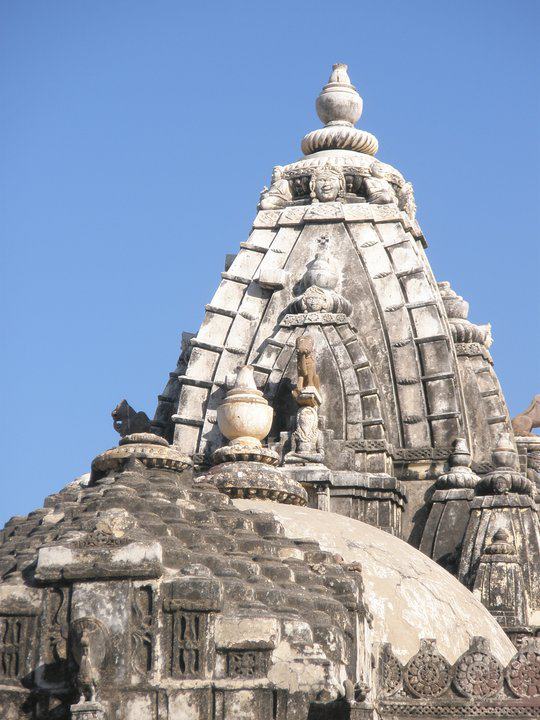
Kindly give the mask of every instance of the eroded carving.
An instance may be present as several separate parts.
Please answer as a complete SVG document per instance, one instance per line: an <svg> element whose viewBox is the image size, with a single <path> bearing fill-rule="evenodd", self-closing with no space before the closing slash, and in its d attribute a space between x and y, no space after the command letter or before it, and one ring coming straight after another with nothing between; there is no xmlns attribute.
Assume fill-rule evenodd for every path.
<svg viewBox="0 0 540 720"><path fill-rule="evenodd" d="M93 703L97 700L102 670L109 647L109 634L102 622L92 617L84 617L76 620L71 624L70 632L71 644L71 652L77 666L75 674L75 685L79 694L79 704L86 702Z"/></svg>
<svg viewBox="0 0 540 720"><path fill-rule="evenodd" d="M364 190L366 199L369 203L381 205L388 204L396 201L396 197L391 184L385 178L385 170L383 165L379 161L374 161L370 167L370 175L364 178Z"/></svg>
<svg viewBox="0 0 540 720"><path fill-rule="evenodd" d="M385 643L382 648L380 660L380 670L381 674L380 679L381 685L381 689L385 695L390 696L397 692L401 685L402 677L402 665L395 656L389 643Z"/></svg>
<svg viewBox="0 0 540 720"><path fill-rule="evenodd" d="M0 615L0 678L13 679L20 678L25 672L27 655L31 641L31 637L33 625L33 618L28 616L6 615Z"/></svg>
<svg viewBox="0 0 540 720"><path fill-rule="evenodd" d="M146 585L133 588L132 613L132 663L135 671L144 676L152 670L153 662L153 648L154 644L153 619L154 600L153 589L150 585Z"/></svg>
<svg viewBox="0 0 540 720"><path fill-rule="evenodd" d="M523 649L518 652L511 661L506 671L506 678L508 685L513 693L518 697L523 698L536 698L540 697L540 652L532 642L528 644L524 643Z"/></svg>
<svg viewBox="0 0 540 720"><path fill-rule="evenodd" d="M320 380L316 370L316 363L314 349L314 339L309 335L302 335L296 339L297 369L298 378L296 387L291 391L298 406L296 417L296 428L291 435L291 452L286 455L285 462L290 463L322 462L323 457L322 434L319 428L319 410L322 400L320 392Z"/></svg>

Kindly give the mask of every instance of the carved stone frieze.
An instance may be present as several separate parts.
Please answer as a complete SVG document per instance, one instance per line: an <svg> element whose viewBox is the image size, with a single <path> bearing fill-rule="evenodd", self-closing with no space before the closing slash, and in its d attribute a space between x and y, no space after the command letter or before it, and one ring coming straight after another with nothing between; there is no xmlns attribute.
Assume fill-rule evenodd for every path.
<svg viewBox="0 0 540 720"><path fill-rule="evenodd" d="M299 326L315 324L320 325L340 325L348 322L347 316L343 313L315 312L305 312L307 313L293 314L286 314L280 322L283 327Z"/></svg>
<svg viewBox="0 0 540 720"><path fill-rule="evenodd" d="M254 650L231 650L227 652L227 676L235 678L239 677L250 678L264 677L268 671L269 655L268 651Z"/></svg>

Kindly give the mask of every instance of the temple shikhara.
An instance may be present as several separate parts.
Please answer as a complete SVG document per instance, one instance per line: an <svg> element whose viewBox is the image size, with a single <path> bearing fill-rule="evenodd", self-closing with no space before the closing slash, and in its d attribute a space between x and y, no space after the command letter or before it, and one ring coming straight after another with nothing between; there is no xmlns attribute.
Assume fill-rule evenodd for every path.
<svg viewBox="0 0 540 720"><path fill-rule="evenodd" d="M198 333L183 332L179 358L159 398L153 419L122 401L112 413L120 444L94 458L90 472L47 498L43 507L9 521L2 532L0 550L0 720L397 720L404 718L540 718L540 437L532 432L540 423L540 396L512 422L489 350L492 341L490 324L477 324L467 302L448 282L435 279L426 254L427 243L417 221L413 187L396 168L375 158L379 144L373 134L356 128L363 106L345 65L336 64L315 104L323 126L302 138L302 159L275 167L261 195L251 231L227 261Z"/></svg>

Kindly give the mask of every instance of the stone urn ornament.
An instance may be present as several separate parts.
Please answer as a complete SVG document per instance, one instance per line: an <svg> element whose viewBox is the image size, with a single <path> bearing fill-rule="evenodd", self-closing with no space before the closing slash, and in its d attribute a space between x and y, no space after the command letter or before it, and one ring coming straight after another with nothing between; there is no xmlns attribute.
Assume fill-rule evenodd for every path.
<svg viewBox="0 0 540 720"><path fill-rule="evenodd" d="M279 462L279 456L274 450L262 446L262 441L269 434L273 420L273 410L256 385L252 367L248 365L239 369L233 389L229 390L217 411L217 420L220 431L231 443L216 450L213 456L214 467L203 477L205 481L213 483L224 493L234 498L261 499L270 500L288 504L305 505L307 501L307 493L299 483L285 476L277 466Z"/></svg>
<svg viewBox="0 0 540 720"><path fill-rule="evenodd" d="M217 419L220 430L224 436L235 444L260 447L262 440L270 433L273 417L273 410L269 405L262 392L257 389L253 373L253 368L247 364L239 370L234 387L227 394L223 402L217 409Z"/></svg>
<svg viewBox="0 0 540 720"><path fill-rule="evenodd" d="M273 420L273 410L256 385L252 366L247 365L240 368L233 388L228 391L222 403L217 410L217 422L221 432L231 444L218 449L214 454L214 463L233 461L244 460L263 462L274 465L278 462L278 455L267 448L263 448L262 443L270 431Z"/></svg>

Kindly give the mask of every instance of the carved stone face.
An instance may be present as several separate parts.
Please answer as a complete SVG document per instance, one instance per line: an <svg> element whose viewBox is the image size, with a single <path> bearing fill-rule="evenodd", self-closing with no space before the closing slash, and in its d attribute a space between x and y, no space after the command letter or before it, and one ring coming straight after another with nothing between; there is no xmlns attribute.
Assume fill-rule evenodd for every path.
<svg viewBox="0 0 540 720"><path fill-rule="evenodd" d="M341 184L338 176L332 173L320 174L315 180L314 185L314 192L317 199L321 202L328 202L335 201L340 193L341 188Z"/></svg>
<svg viewBox="0 0 540 720"><path fill-rule="evenodd" d="M308 312L320 312L328 309L329 302L325 292L320 287L312 286L304 293L303 300L303 304Z"/></svg>
<svg viewBox="0 0 540 720"><path fill-rule="evenodd" d="M273 170L271 181L272 185L276 183L282 179L283 174L283 170L282 166L275 166Z"/></svg>

